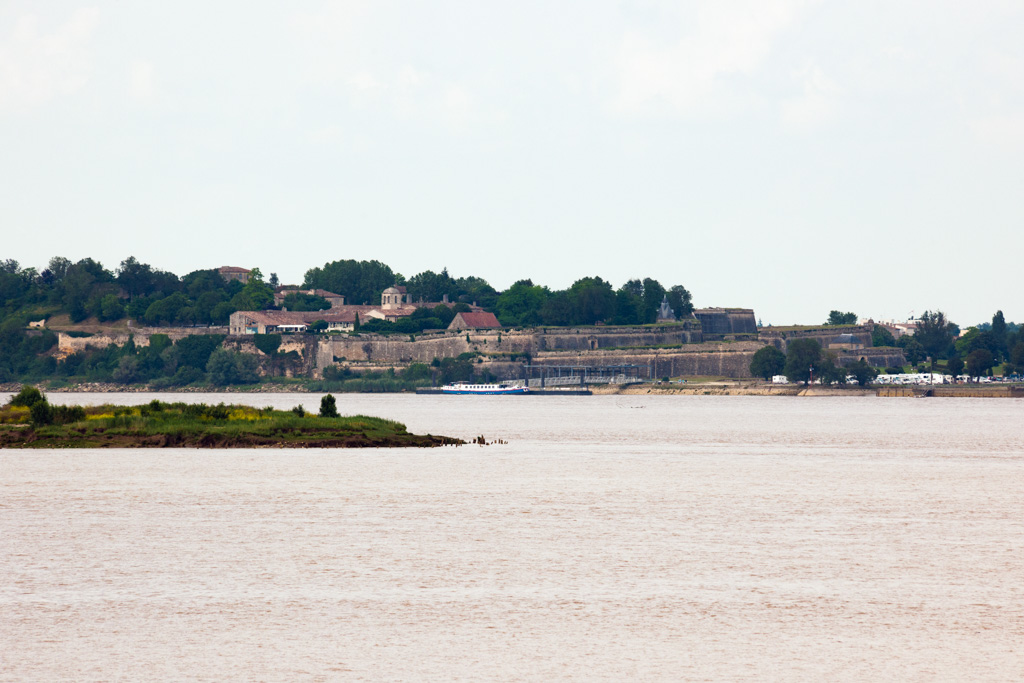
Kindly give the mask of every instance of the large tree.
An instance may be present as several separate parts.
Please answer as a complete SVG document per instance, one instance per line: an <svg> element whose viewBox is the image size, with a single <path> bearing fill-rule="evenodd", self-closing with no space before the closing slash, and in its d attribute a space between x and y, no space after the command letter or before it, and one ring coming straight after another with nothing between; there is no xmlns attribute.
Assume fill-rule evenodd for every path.
<svg viewBox="0 0 1024 683"><path fill-rule="evenodd" d="M847 373L855 378L860 386L866 386L877 377L878 373L872 365L868 363L865 359L861 358L845 368Z"/></svg>
<svg viewBox="0 0 1024 683"><path fill-rule="evenodd" d="M341 260L328 263L321 268L312 268L305 273L304 288L313 288L324 289L345 296L347 303L379 305L383 290L395 284L402 284L404 280L387 265L378 261Z"/></svg>
<svg viewBox="0 0 1024 683"><path fill-rule="evenodd" d="M966 369L969 376L977 378L985 374L988 370L994 366L995 360L992 353L986 349L977 349L968 355L966 361Z"/></svg>
<svg viewBox="0 0 1024 683"><path fill-rule="evenodd" d="M752 375L762 378L766 380L771 380L773 376L781 374L785 367L787 356L773 346L768 345L757 351L753 356L750 366L750 371Z"/></svg>
<svg viewBox="0 0 1024 683"><path fill-rule="evenodd" d="M826 325L853 325L857 323L857 313L849 312L844 313L837 310L831 310Z"/></svg>
<svg viewBox="0 0 1024 683"><path fill-rule="evenodd" d="M914 336L930 358L932 372L934 372L936 361L941 357L947 356L953 341L955 325L949 323L942 311L926 311L920 318Z"/></svg>
<svg viewBox="0 0 1024 683"><path fill-rule="evenodd" d="M680 285L674 285L667 291L667 298L670 305L678 318L681 319L691 316L694 310L691 293L684 287Z"/></svg>
<svg viewBox="0 0 1024 683"><path fill-rule="evenodd" d="M784 373L790 382L802 382L807 385L811 380L815 367L820 363L822 346L815 338L803 338L790 341L787 346L786 361L784 368Z"/></svg>

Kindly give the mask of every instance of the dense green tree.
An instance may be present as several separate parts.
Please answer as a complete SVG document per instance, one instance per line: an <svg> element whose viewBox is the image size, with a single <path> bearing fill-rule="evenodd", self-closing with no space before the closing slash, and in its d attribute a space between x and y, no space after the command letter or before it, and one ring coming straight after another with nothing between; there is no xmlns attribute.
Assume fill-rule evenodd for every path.
<svg viewBox="0 0 1024 683"><path fill-rule="evenodd" d="M330 393L322 397L320 405L319 416L323 418L335 418L340 417L336 407L336 398Z"/></svg>
<svg viewBox="0 0 1024 683"><path fill-rule="evenodd" d="M857 313L849 312L844 313L837 310L831 310L826 325L855 325L858 318L856 314Z"/></svg>
<svg viewBox="0 0 1024 683"><path fill-rule="evenodd" d="M639 324L643 318L643 300L641 296L634 295L628 283L616 291L615 306L615 314L613 320L614 324L621 325L628 325Z"/></svg>
<svg viewBox="0 0 1024 683"><path fill-rule="evenodd" d="M969 354L966 359L966 369L969 376L977 378L983 375L994 366L995 360L992 353L987 349L977 349Z"/></svg>
<svg viewBox="0 0 1024 683"><path fill-rule="evenodd" d="M571 325L573 318L573 312L572 303L568 293L564 291L557 291L550 294L541 309L540 316L542 323L546 325L557 326L562 326Z"/></svg>
<svg viewBox="0 0 1024 683"><path fill-rule="evenodd" d="M789 381L809 384L815 367L820 363L822 349L821 344L814 338L802 338L790 341L787 346L786 361L784 368L784 373Z"/></svg>
<svg viewBox="0 0 1024 683"><path fill-rule="evenodd" d="M931 368L934 373L935 364L938 359L949 355L953 341L955 326L948 322L943 312L939 311L926 311L920 318L914 336L931 359Z"/></svg>
<svg viewBox="0 0 1024 683"><path fill-rule="evenodd" d="M286 296L282 303L282 307L289 311L304 312L319 311L331 309L331 304L323 297L316 295L311 295L299 293L294 293Z"/></svg>
<svg viewBox="0 0 1024 683"><path fill-rule="evenodd" d="M964 361L958 356L954 356L947 361L947 372L955 377L956 376L960 375L964 367Z"/></svg>
<svg viewBox="0 0 1024 683"><path fill-rule="evenodd" d="M1024 372L1024 340L1020 341L1017 341L1010 350L1008 362L1013 373L1020 373Z"/></svg>
<svg viewBox="0 0 1024 683"><path fill-rule="evenodd" d="M125 316L125 308L120 299L115 294L108 294L101 298L101 308L99 318L102 321L110 321L117 320Z"/></svg>
<svg viewBox="0 0 1024 683"><path fill-rule="evenodd" d="M915 334L903 334L897 341L896 346L903 349L905 358L911 365L915 365L925 358L925 352Z"/></svg>
<svg viewBox="0 0 1024 683"><path fill-rule="evenodd" d="M846 373L853 376L860 386L867 386L877 377L878 373L876 369L869 363L865 359L861 358L846 367Z"/></svg>
<svg viewBox="0 0 1024 683"><path fill-rule="evenodd" d="M377 261L366 261L344 260L327 263L321 268L312 268L305 273L304 288L315 288L324 289L345 296L348 303L355 304L368 304L375 305L380 303L383 290L395 284L401 284L401 276L393 272L389 266Z"/></svg>
<svg viewBox="0 0 1024 683"><path fill-rule="evenodd" d="M280 334L255 334L253 337L254 344L258 350L271 357L276 354L282 342L282 338Z"/></svg>
<svg viewBox="0 0 1024 683"><path fill-rule="evenodd" d="M753 376L760 377L766 380L771 380L773 376L782 374L785 368L786 362L786 355L774 347L769 345L758 350L753 356L750 366L750 371Z"/></svg>
<svg viewBox="0 0 1024 683"><path fill-rule="evenodd" d="M1008 349L1007 325L1002 311L998 310L993 316L991 326L992 350L997 359L1006 358Z"/></svg>
<svg viewBox="0 0 1024 683"><path fill-rule="evenodd" d="M640 322L643 324L650 324L656 322L658 313L662 302L666 297L667 291L657 280L650 278L643 279L643 295L642 316Z"/></svg>
<svg viewBox="0 0 1024 683"><path fill-rule="evenodd" d="M179 362L181 366L189 366L199 369L205 369L213 351L219 347L225 338L225 335L190 335L179 340L175 343L179 356Z"/></svg>
<svg viewBox="0 0 1024 683"><path fill-rule="evenodd" d="M15 407L30 407L36 403L47 400L37 388L30 385L23 385L20 391L9 399L8 405Z"/></svg>
<svg viewBox="0 0 1024 683"><path fill-rule="evenodd" d="M668 302L677 316L681 320L691 316L694 310L691 293L684 287L680 285L674 285L668 291L667 296Z"/></svg>
<svg viewBox="0 0 1024 683"><path fill-rule="evenodd" d="M547 288L533 285L531 280L527 279L518 281L499 295L496 304L496 313L503 326L512 327L523 325L535 325L541 322L539 312L548 298L549 293Z"/></svg>
<svg viewBox="0 0 1024 683"><path fill-rule="evenodd" d="M615 294L610 284L599 277L588 277L575 281L569 290L569 296L572 304L574 316L573 324L590 325L609 320L615 315Z"/></svg>
<svg viewBox="0 0 1024 683"><path fill-rule="evenodd" d="M211 382L218 385L243 384L249 384L258 381L258 361L254 355L239 353L220 348L210 355L206 369Z"/></svg>
<svg viewBox="0 0 1024 683"><path fill-rule="evenodd" d="M814 371L814 376L818 379L825 385L831 385L833 384L846 385L847 370L837 363L837 356L833 353L829 352L823 354Z"/></svg>
<svg viewBox="0 0 1024 683"><path fill-rule="evenodd" d="M432 309L433 318L434 317L440 320L443 327L448 327L454 318L455 314L451 307L443 304L439 304Z"/></svg>
<svg viewBox="0 0 1024 683"><path fill-rule="evenodd" d="M872 331L872 347L893 347L897 345L895 337L884 327L880 325L875 325Z"/></svg>

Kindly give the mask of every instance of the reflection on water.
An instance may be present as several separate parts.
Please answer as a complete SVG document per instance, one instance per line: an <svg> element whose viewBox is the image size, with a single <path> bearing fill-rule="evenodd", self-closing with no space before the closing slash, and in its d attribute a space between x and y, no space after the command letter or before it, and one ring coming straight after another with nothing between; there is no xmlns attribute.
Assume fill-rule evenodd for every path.
<svg viewBox="0 0 1024 683"><path fill-rule="evenodd" d="M412 431L506 439L510 445L419 450L0 451L0 678L27 679L390 679L971 678L1008 679L1024 668L1024 518L1024 401L1015 400L734 397L438 397L342 395L338 410L401 419ZM180 400L317 408L319 395L187 395ZM155 395L53 394L53 402L149 402Z"/></svg>

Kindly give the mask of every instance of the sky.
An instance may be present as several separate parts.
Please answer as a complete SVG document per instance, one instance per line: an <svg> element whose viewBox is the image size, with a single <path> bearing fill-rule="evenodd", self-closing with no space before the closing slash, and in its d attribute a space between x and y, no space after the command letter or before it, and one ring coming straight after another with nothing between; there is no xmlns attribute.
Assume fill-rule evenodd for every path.
<svg viewBox="0 0 1024 683"><path fill-rule="evenodd" d="M650 277L689 288L697 306L751 307L766 324L820 323L832 308L878 319L901 319L939 308L962 326L988 320L996 309L1024 323L1021 270L1024 241L1024 2L930 0L835 2L806 0L620 1L484 3L452 0L128 3L6 0L0 8L0 256L42 269L52 255L96 258L112 269L129 255L178 274L223 265L254 266L297 284L307 269L338 259L377 259L408 277L427 269L483 277L500 290L525 277L557 289L596 274L619 286L628 279Z"/></svg>

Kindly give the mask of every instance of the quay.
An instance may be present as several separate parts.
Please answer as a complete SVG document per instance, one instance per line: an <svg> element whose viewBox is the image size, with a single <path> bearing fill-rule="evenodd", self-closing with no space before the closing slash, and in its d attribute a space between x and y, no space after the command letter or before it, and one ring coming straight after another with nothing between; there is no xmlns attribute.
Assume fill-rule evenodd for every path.
<svg viewBox="0 0 1024 683"><path fill-rule="evenodd" d="M529 396L542 395L553 396L592 395L592 391L588 389L573 388L559 389L537 389L531 388L528 393L516 394L508 394L511 396ZM441 388L422 387L416 389L416 395L440 395L444 393Z"/></svg>

